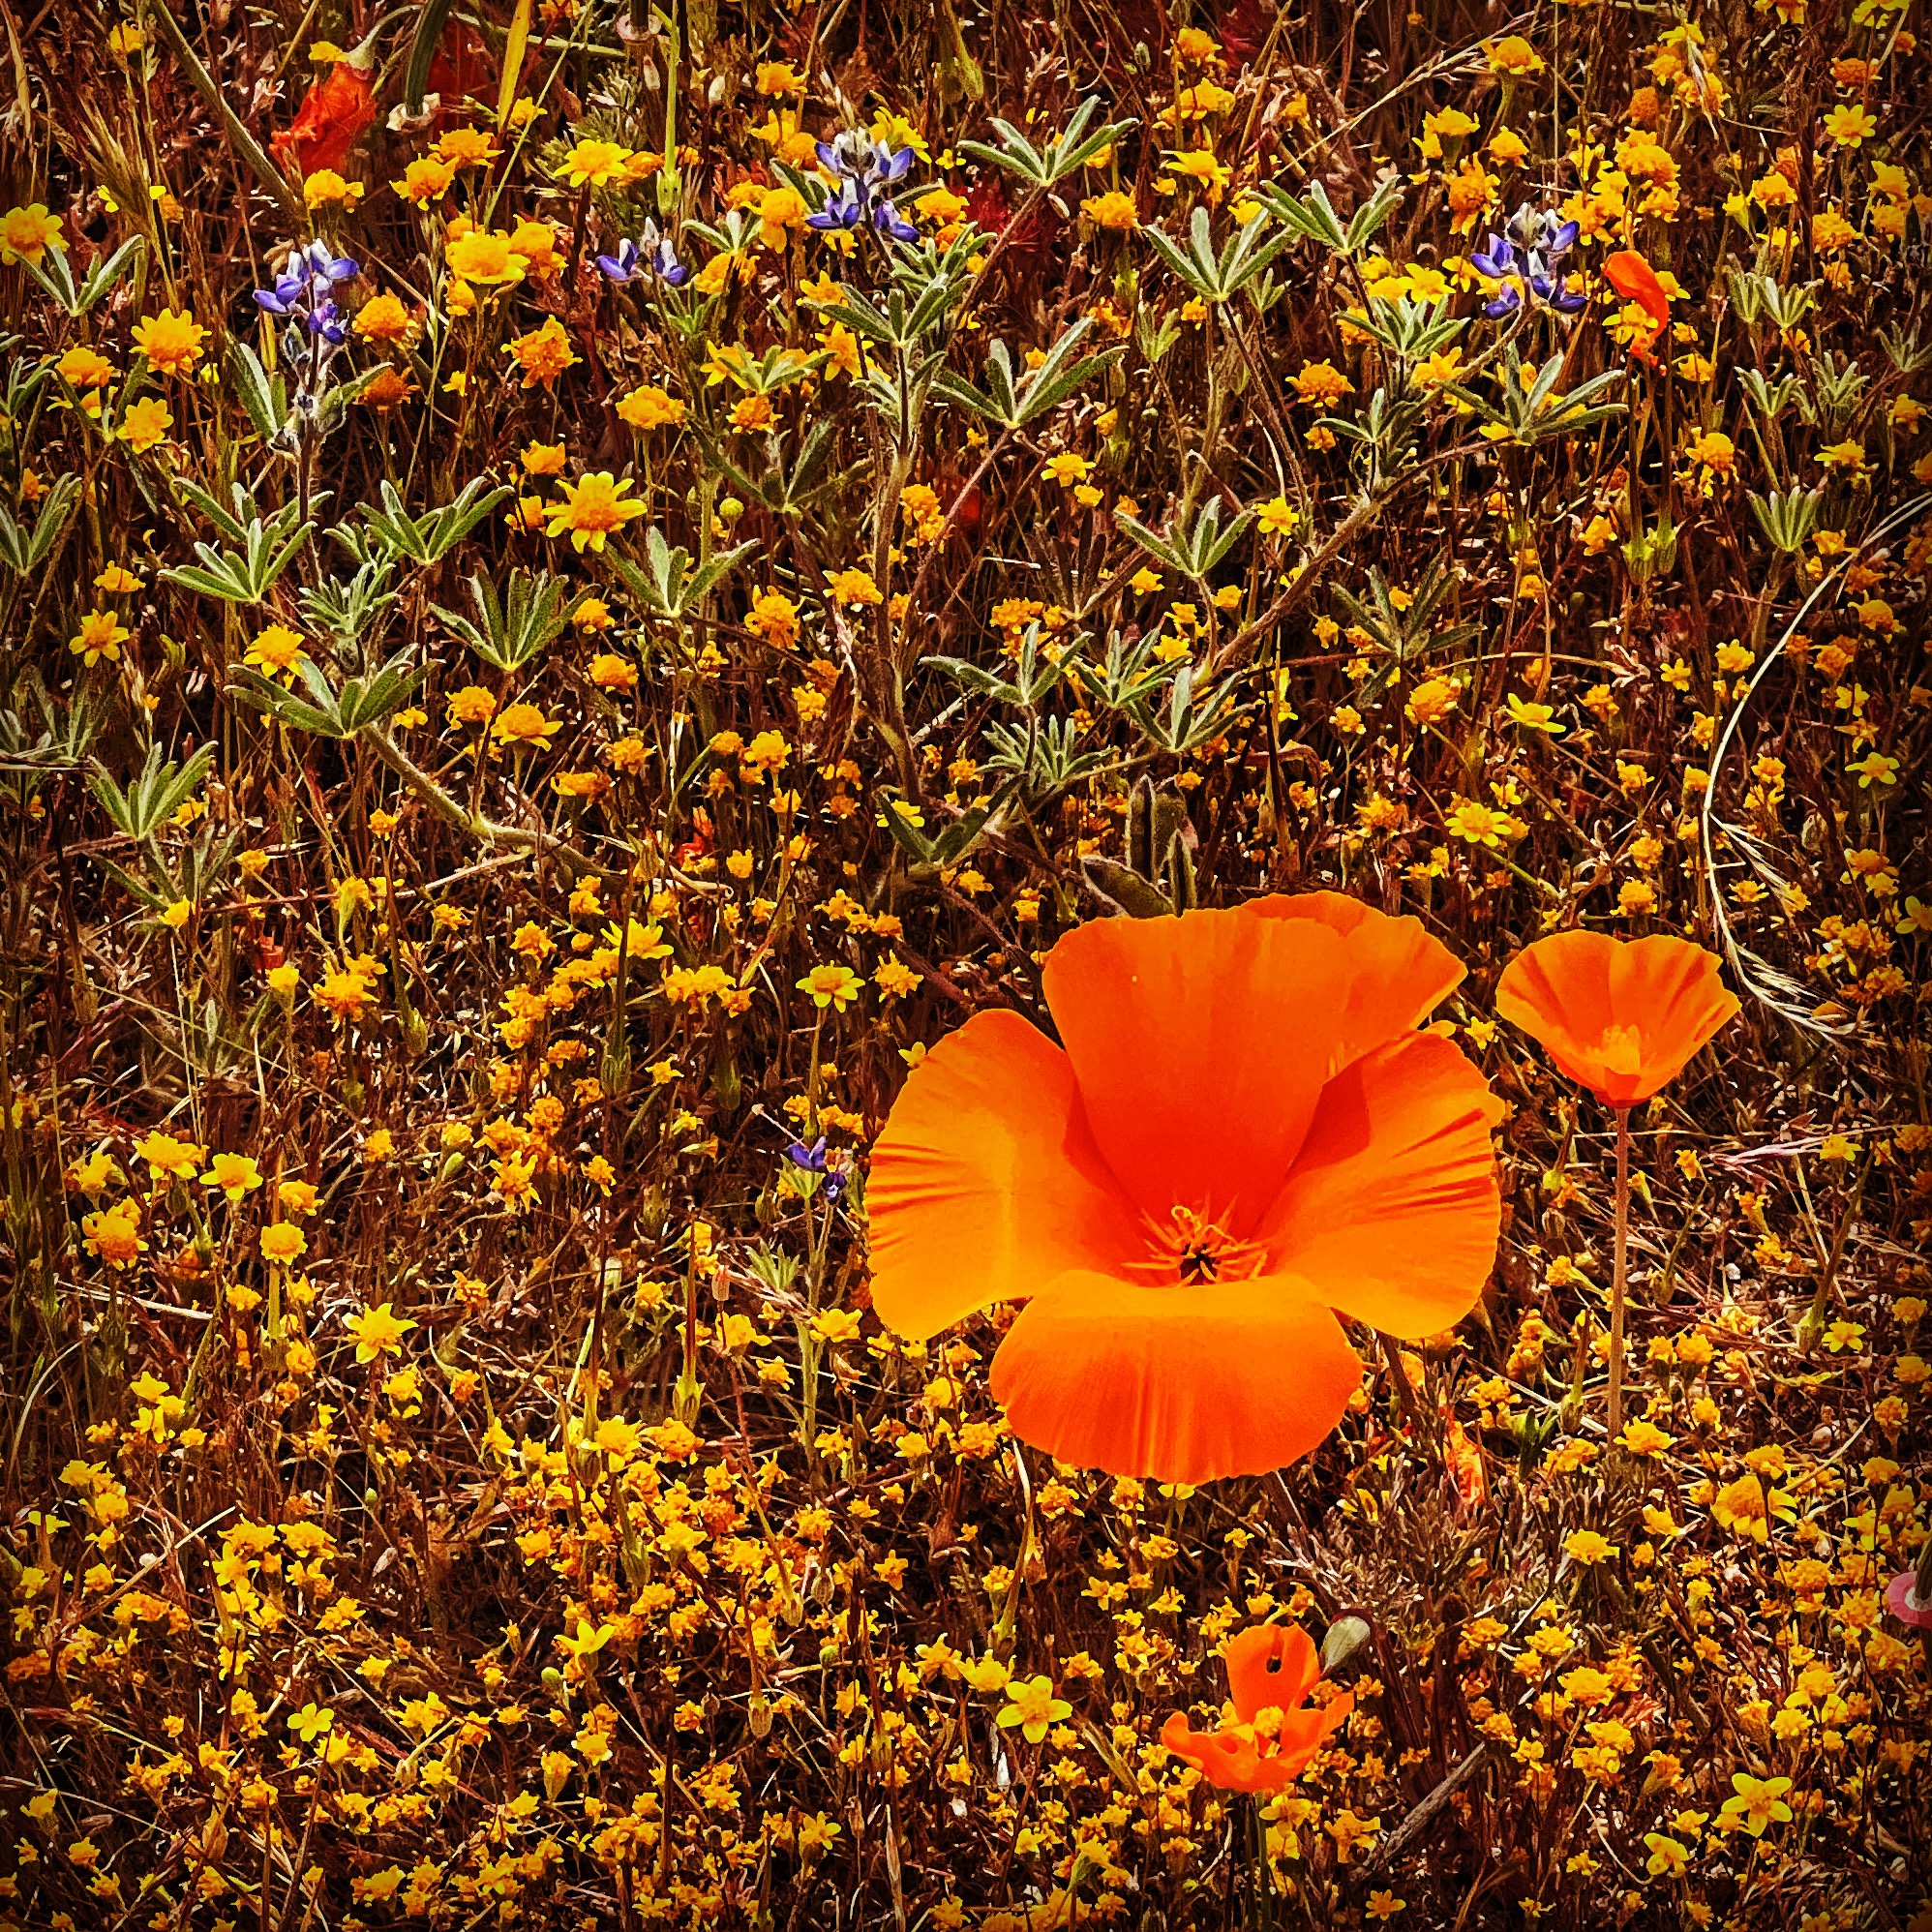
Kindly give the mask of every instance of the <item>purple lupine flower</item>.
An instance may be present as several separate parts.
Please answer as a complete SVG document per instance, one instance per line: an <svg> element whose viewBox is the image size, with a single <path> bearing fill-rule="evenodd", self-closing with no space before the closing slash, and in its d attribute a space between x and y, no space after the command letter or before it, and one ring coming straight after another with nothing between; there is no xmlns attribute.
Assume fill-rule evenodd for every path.
<svg viewBox="0 0 1932 1932"><path fill-rule="evenodd" d="M635 242L627 236L619 239L615 255L598 255L596 258L598 266L607 279L619 286L626 285L646 272L642 253Z"/></svg>
<svg viewBox="0 0 1932 1932"><path fill-rule="evenodd" d="M654 219L646 220L639 239L620 238L615 255L598 255L597 262L605 277L620 287L644 278L653 278L675 287L688 279L689 269L678 259L671 237L661 233Z"/></svg>
<svg viewBox="0 0 1932 1932"><path fill-rule="evenodd" d="M1515 250L1507 238L1491 231L1488 249L1470 256L1470 264L1479 274L1501 285L1494 297L1485 304L1484 314L1493 318L1513 313L1522 305L1517 286L1518 268Z"/></svg>
<svg viewBox="0 0 1932 1932"><path fill-rule="evenodd" d="M659 279L671 287L680 286L688 277L690 271L677 257L670 236L657 236L654 223L648 221L645 226L645 246L651 256L654 271Z"/></svg>
<svg viewBox="0 0 1932 1932"><path fill-rule="evenodd" d="M786 1149L785 1158L791 1164L802 1171L820 1176L828 1201L836 1201L845 1189L846 1177L840 1166L829 1164L826 1136L820 1133L810 1144L795 1138Z"/></svg>
<svg viewBox="0 0 1932 1932"><path fill-rule="evenodd" d="M874 141L859 130L847 129L830 142L817 142L816 152L821 165L837 179L823 210L807 218L807 226L821 231L857 228L869 220L877 231L897 241L917 241L917 230L898 214L889 191L906 176L916 156L912 147L894 150L884 141Z"/></svg>
<svg viewBox="0 0 1932 1932"><path fill-rule="evenodd" d="M881 199L875 208L873 218L874 226L881 232L897 241L910 243L918 240L918 229L899 216L891 199Z"/></svg>
<svg viewBox="0 0 1932 1932"><path fill-rule="evenodd" d="M347 320L337 304L332 300L324 299L317 303L308 314L308 327L311 335L319 338L332 347L338 347L346 340Z"/></svg>
<svg viewBox="0 0 1932 1932"><path fill-rule="evenodd" d="M1520 310L1525 291L1538 302L1559 313L1574 314L1585 306L1584 297L1570 290L1559 264L1578 237L1579 226L1576 221L1558 222L1555 216L1525 203L1508 220L1505 235L1490 233L1488 249L1470 257L1470 264L1483 276L1501 285L1483 310L1493 319Z"/></svg>
<svg viewBox="0 0 1932 1932"><path fill-rule="evenodd" d="M359 264L353 257L333 256L326 243L318 239L293 251L271 288L256 288L254 297L264 312L288 319L306 322L312 333L335 345L344 340L331 291L336 285L359 275Z"/></svg>
<svg viewBox="0 0 1932 1932"><path fill-rule="evenodd" d="M829 197L823 209L807 217L806 226L818 230L850 229L861 225L865 215L865 200L857 181L846 178L841 180Z"/></svg>

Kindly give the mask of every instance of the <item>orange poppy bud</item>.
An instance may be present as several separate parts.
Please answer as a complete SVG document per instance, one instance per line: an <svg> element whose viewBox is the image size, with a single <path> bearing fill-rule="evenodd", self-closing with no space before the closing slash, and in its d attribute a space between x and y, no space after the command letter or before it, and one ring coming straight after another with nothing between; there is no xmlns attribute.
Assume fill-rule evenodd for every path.
<svg viewBox="0 0 1932 1932"><path fill-rule="evenodd" d="M924 1339L994 1302L1026 1300L992 1363L992 1386L1017 1434L1067 1462L1174 1483L1269 1471L1312 1451L1333 1430L1360 1384L1361 1365L1334 1311L1410 1340L1442 1331L1472 1307L1493 1266L1500 1205L1489 1134L1502 1108L1461 1050L1417 1024L1464 978L1464 967L1412 918L1393 919L1340 893L1318 892L1165 918L1099 920L1062 938L1044 962L1044 988L1065 1050L1011 1010L981 1012L926 1055L902 1091L874 1150L868 1192L875 1308L894 1330Z"/></svg>
<svg viewBox="0 0 1932 1932"><path fill-rule="evenodd" d="M1560 1071L1614 1108L1625 1108L1653 1097L1739 1011L1739 1001L1721 985L1717 956L1689 942L1662 934L1628 942L1601 933L1579 930L1551 935L1532 944L1511 961L1496 985L1495 1011L1540 1042Z"/></svg>

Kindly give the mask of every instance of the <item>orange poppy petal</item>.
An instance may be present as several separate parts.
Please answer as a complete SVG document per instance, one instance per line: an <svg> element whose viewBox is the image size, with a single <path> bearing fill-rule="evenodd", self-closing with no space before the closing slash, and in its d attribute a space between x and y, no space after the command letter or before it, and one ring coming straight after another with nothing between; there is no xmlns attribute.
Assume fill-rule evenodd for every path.
<svg viewBox="0 0 1932 1932"><path fill-rule="evenodd" d="M1740 1001L1722 984L1718 955L1691 943L1666 935L1655 935L1618 946L1610 965L1609 996L1615 1024L1639 1027L1643 1041L1642 1091L1634 1098L1645 1100L1676 1076L1693 1056L1740 1011Z"/></svg>
<svg viewBox="0 0 1932 1932"><path fill-rule="evenodd" d="M873 1299L883 1320L902 1334L923 1340L989 1303L1030 1295L1069 1268L1116 1266L1145 1252L1132 1208L1121 1195L1088 1133L1068 1057L1016 1012L981 1011L932 1050L909 1078L873 1151L867 1192Z"/></svg>
<svg viewBox="0 0 1932 1932"><path fill-rule="evenodd" d="M1246 1792L1271 1791L1287 1782L1294 1770L1276 1758L1261 1759L1253 1741L1222 1731L1199 1733L1192 1731L1184 1714L1177 1712L1170 1715L1163 1726L1161 1741L1172 1754L1202 1772L1219 1789Z"/></svg>
<svg viewBox="0 0 1932 1932"><path fill-rule="evenodd" d="M1291 1711L1285 1715L1278 1739L1279 1756L1277 1761L1290 1767L1295 1776L1306 1768L1333 1732L1343 1722L1353 1706L1353 1693L1343 1693L1322 1708Z"/></svg>
<svg viewBox="0 0 1932 1932"><path fill-rule="evenodd" d="M1085 1269L1060 1277L1023 1308L994 1358L990 1382L1015 1434L1063 1461L1118 1474L1190 1484L1273 1470L1312 1451L1332 1431L1360 1382L1361 1365L1330 1311L1310 1298L1308 1283L1282 1275L1198 1286L1151 1285Z"/></svg>
<svg viewBox="0 0 1932 1932"><path fill-rule="evenodd" d="M1253 902L1251 911L1263 918L1314 921L1344 936L1351 969L1341 1064L1346 1064L1414 1027L1467 976L1465 966L1413 916L1392 917L1345 893L1322 891L1293 895L1272 895Z"/></svg>
<svg viewBox="0 0 1932 1932"><path fill-rule="evenodd" d="M1600 1091L1606 1072L1593 1050L1615 1021L1610 992L1610 968L1618 942L1606 934L1580 929L1547 936L1533 943L1510 961L1497 981L1494 998L1496 1013L1535 1039L1566 1076Z"/></svg>
<svg viewBox="0 0 1932 1932"><path fill-rule="evenodd" d="M1266 1210L1286 1175L1336 1057L1348 983L1346 950L1342 936L1317 922L1264 916L1246 906L1148 920L1121 918L1092 921L1059 941L1044 963L1044 987L1100 1147L1128 1193L1159 1221L1176 1206L1215 1218L1239 1236Z"/></svg>
<svg viewBox="0 0 1932 1932"><path fill-rule="evenodd" d="M1619 251L1607 257L1602 266L1606 278L1620 296L1640 303L1658 331L1665 329L1670 321L1668 294L1654 269L1645 257L1632 251Z"/></svg>
<svg viewBox="0 0 1932 1932"><path fill-rule="evenodd" d="M1296 1625L1259 1625L1240 1632L1227 1641L1223 1653L1231 1700L1241 1721L1251 1723L1257 1711L1274 1706L1287 1712L1299 1706L1320 1675L1319 1657L1308 1633Z"/></svg>
<svg viewBox="0 0 1932 1932"><path fill-rule="evenodd" d="M1450 1041L1420 1032L1346 1069L1326 1090L1289 1182L1255 1239L1267 1249L1269 1268L1300 1277L1326 1303L1386 1333L1414 1339L1447 1329L1475 1304L1493 1267L1501 1215L1490 1131L1504 1111L1483 1076Z"/></svg>

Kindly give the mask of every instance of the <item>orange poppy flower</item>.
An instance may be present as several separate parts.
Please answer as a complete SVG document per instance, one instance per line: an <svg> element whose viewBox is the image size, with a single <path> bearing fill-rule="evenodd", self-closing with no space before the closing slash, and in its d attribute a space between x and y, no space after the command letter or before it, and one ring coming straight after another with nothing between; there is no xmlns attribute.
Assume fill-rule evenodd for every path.
<svg viewBox="0 0 1932 1932"><path fill-rule="evenodd" d="M1626 942L1599 932L1572 930L1537 940L1509 962L1496 986L1495 1011L1540 1042L1562 1072L1615 1108L1628 1108L1660 1091L1739 1010L1739 1001L1720 983L1718 957L1692 943L1662 934Z"/></svg>
<svg viewBox="0 0 1932 1932"><path fill-rule="evenodd" d="M1669 325L1669 296L1654 269L1644 256L1633 251L1618 251L1606 257L1602 269L1617 294L1642 306L1655 326L1661 330Z"/></svg>
<svg viewBox="0 0 1932 1932"><path fill-rule="evenodd" d="M1301 1708L1320 1675L1320 1664L1313 1640L1299 1628L1261 1624L1230 1637L1224 1648L1230 1694L1223 1727L1208 1733L1194 1733L1183 1712L1170 1715L1162 1732L1162 1744L1222 1789L1250 1793L1277 1791L1300 1775L1352 1708L1353 1693L1343 1693L1319 1708Z"/></svg>
<svg viewBox="0 0 1932 1932"><path fill-rule="evenodd" d="M874 1305L891 1328L921 1340L996 1302L1026 1300L992 1364L992 1386L1018 1435L1070 1463L1177 1483L1267 1471L1312 1451L1332 1430L1360 1382L1361 1366L1332 1310L1404 1338L1439 1333L1472 1307L1492 1267L1500 1210L1489 1132L1502 1111L1480 1074L1449 1041L1416 1025L1464 977L1464 967L1413 919L1392 919L1339 893L1320 892L1160 919L1097 921L1062 938L1044 963L1044 987L1065 1049L1011 1011L982 1011L930 1052L901 1092L873 1153L868 1196Z"/></svg>
<svg viewBox="0 0 1932 1932"><path fill-rule="evenodd" d="M1609 256L1603 262L1603 273L1615 290L1626 300L1640 304L1653 325L1649 336L1632 344L1634 353L1646 362L1653 360L1648 348L1670 326L1669 296L1654 269L1645 257L1633 251L1619 251Z"/></svg>

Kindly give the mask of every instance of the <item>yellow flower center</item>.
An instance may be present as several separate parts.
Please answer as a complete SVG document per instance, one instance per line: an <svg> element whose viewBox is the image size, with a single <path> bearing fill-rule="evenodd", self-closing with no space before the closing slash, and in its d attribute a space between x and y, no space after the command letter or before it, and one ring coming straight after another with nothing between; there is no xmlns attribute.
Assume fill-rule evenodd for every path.
<svg viewBox="0 0 1932 1932"><path fill-rule="evenodd" d="M1635 1073L1640 1071L1642 1062L1642 1033L1639 1027L1632 1025L1621 1026L1614 1025L1605 1030L1598 1049L1607 1070L1619 1073Z"/></svg>
<svg viewBox="0 0 1932 1932"><path fill-rule="evenodd" d="M590 531L609 531L620 527L623 520L622 508L614 490L593 477L587 479L572 496L569 506L569 521L574 528Z"/></svg>
<svg viewBox="0 0 1932 1932"><path fill-rule="evenodd" d="M1148 1243L1152 1253L1150 1259L1128 1264L1132 1269L1185 1285L1206 1285L1227 1281L1252 1279L1261 1272L1265 1256L1259 1244L1234 1238L1207 1212L1175 1206L1166 1225L1150 1217L1147 1223Z"/></svg>

